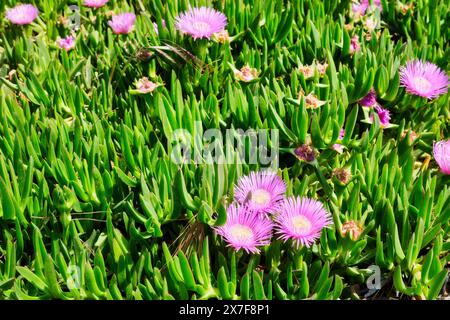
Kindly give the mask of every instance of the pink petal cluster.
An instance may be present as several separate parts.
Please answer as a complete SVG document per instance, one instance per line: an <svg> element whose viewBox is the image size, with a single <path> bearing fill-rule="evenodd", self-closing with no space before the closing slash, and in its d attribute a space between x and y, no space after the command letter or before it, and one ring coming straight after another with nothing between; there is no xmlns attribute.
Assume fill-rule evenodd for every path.
<svg viewBox="0 0 450 320"><path fill-rule="evenodd" d="M94 8L99 8L105 5L109 0L84 0L83 3L84 6Z"/></svg>
<svg viewBox="0 0 450 320"><path fill-rule="evenodd" d="M433 63L429 62L425 62L418 60L408 61L406 65L400 68L400 82L403 87L405 87L407 93L423 97L429 99L433 99L439 96L439 95L447 93L449 82L448 75Z"/></svg>
<svg viewBox="0 0 450 320"><path fill-rule="evenodd" d="M353 54L359 51L360 51L360 44L358 35L356 35L352 37L350 43L350 54Z"/></svg>
<svg viewBox="0 0 450 320"><path fill-rule="evenodd" d="M282 205L279 213L275 218L275 228L279 238L285 241L292 240L298 249L299 245L309 247L320 237L322 229L333 223L331 217L324 208L321 202L308 198L292 197L285 200Z"/></svg>
<svg viewBox="0 0 450 320"><path fill-rule="evenodd" d="M340 154L342 154L344 146L342 144L336 143L337 144L333 144L333 149ZM345 131L344 128L341 128L339 133L338 140L342 140L343 139L345 135Z"/></svg>
<svg viewBox="0 0 450 320"><path fill-rule="evenodd" d="M71 49L75 48L75 44L74 37L70 36L69 36L65 38L61 38L57 40L57 43L60 48L65 50L68 51L73 50Z"/></svg>
<svg viewBox="0 0 450 320"><path fill-rule="evenodd" d="M441 172L447 175L450 175L450 140L445 140L447 141L441 141L434 143L433 148L433 155L435 160L438 164L441 170Z"/></svg>
<svg viewBox="0 0 450 320"><path fill-rule="evenodd" d="M378 117L379 117L380 125L383 128L387 127L390 123L390 119L391 119L389 110L385 109L378 105L377 106L376 104L374 108L377 113ZM370 120L372 123L373 121L373 115L371 115Z"/></svg>
<svg viewBox="0 0 450 320"><path fill-rule="evenodd" d="M367 9L369 9L369 4L370 6L369 0L362 0L360 3L356 2L352 4L352 10L355 15L360 16L364 16L366 13ZM374 7L378 7L380 10L381 11L382 9L381 0L373 0L373 5Z"/></svg>
<svg viewBox="0 0 450 320"><path fill-rule="evenodd" d="M377 102L376 99L377 97L375 92L372 88L371 91L364 97L360 100L357 102L361 105L365 107L370 107L374 106Z"/></svg>
<svg viewBox="0 0 450 320"><path fill-rule="evenodd" d="M224 238L228 245L226 245L233 248L237 251L241 249L245 250L248 253L259 253L260 251L259 247L270 244L272 233L273 223L269 218L259 216L248 210L243 206L236 206L233 204L227 208L227 222L222 226L215 228L216 233Z"/></svg>
<svg viewBox="0 0 450 320"><path fill-rule="evenodd" d="M127 34L131 31L136 19L136 15L133 13L123 13L121 14L113 15L111 20L107 23L112 29L115 34Z"/></svg>
<svg viewBox="0 0 450 320"><path fill-rule="evenodd" d="M272 214L276 212L281 202L284 198L284 194L286 190L286 186L284 182L275 172L269 171L262 171L260 172L253 172L246 176L244 176L239 179L234 191L236 201L242 205L246 205L248 209L258 214Z"/></svg>
<svg viewBox="0 0 450 320"><path fill-rule="evenodd" d="M211 8L205 7L195 7L178 15L175 19L175 28L183 33L189 35L195 39L200 39L205 38L210 39L213 34L223 31L227 24L227 17L222 13Z"/></svg>
<svg viewBox="0 0 450 320"><path fill-rule="evenodd" d="M12 23L18 25L25 25L29 24L35 20L38 16L39 12L37 8L34 6L30 4L20 4L6 11L6 18Z"/></svg>

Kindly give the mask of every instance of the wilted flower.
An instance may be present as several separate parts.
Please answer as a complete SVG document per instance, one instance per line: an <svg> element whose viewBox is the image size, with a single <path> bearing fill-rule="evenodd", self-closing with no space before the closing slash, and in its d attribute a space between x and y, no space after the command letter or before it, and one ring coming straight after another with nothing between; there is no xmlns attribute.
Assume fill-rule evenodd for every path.
<svg viewBox="0 0 450 320"><path fill-rule="evenodd" d="M249 175L241 177L238 181L234 191L235 198L237 202L243 205L246 205L249 210L259 214L272 214L276 212L281 202L284 198L284 194L286 190L286 186L284 182L275 172L269 171L262 171L258 172L251 172Z"/></svg>
<svg viewBox="0 0 450 320"><path fill-rule="evenodd" d="M105 5L109 0L84 0L83 3L84 6L94 8L99 8Z"/></svg>
<svg viewBox="0 0 450 320"><path fill-rule="evenodd" d="M151 81L146 77L142 77L142 78L138 80L136 85L137 91L144 94L153 92L156 88L160 86L160 84L155 83Z"/></svg>
<svg viewBox="0 0 450 320"><path fill-rule="evenodd" d="M316 157L315 151L311 146L307 144L303 144L295 149L294 152L297 157L301 160L308 162L311 162L315 160L315 155Z"/></svg>
<svg viewBox="0 0 450 320"><path fill-rule="evenodd" d="M222 13L211 8L205 7L192 8L188 11L180 14L175 18L175 25L177 29L183 33L191 35L195 39L200 39L205 38L209 39L215 33L217 33L223 30L227 24L227 17Z"/></svg>
<svg viewBox="0 0 450 320"><path fill-rule="evenodd" d="M410 142L413 142L418 136L416 132L412 130L410 130L409 133L410 138ZM401 136L403 140L405 138L408 133L408 130L404 130Z"/></svg>
<svg viewBox="0 0 450 320"><path fill-rule="evenodd" d="M370 33L376 29L378 25L378 21L372 18L367 18L364 22L364 26L366 30Z"/></svg>
<svg viewBox="0 0 450 320"><path fill-rule="evenodd" d="M107 24L112 28L114 33L117 34L128 34L131 30L134 24L136 19L136 15L133 13L123 13L121 14L113 15L111 20Z"/></svg>
<svg viewBox="0 0 450 320"><path fill-rule="evenodd" d="M360 224L352 220L345 222L342 226L342 228L341 232L343 237L344 237L348 234L353 241L356 241L360 236L364 230Z"/></svg>
<svg viewBox="0 0 450 320"><path fill-rule="evenodd" d="M376 103L376 99L377 97L375 92L372 88L369 93L364 97L360 100L357 102L361 105L365 107L371 107L375 105Z"/></svg>
<svg viewBox="0 0 450 320"><path fill-rule="evenodd" d="M304 78L306 79L310 78L314 76L314 66L310 65L302 65L298 67L299 72L302 74L303 74Z"/></svg>
<svg viewBox="0 0 450 320"><path fill-rule="evenodd" d="M57 41L58 46L63 49L67 51L69 51L75 48L75 44L74 37L70 36L65 37L67 38L59 38Z"/></svg>
<svg viewBox="0 0 450 320"><path fill-rule="evenodd" d="M280 239L286 241L290 239L293 240L297 248L301 245L303 246L310 247L320 236L322 229L332 223L331 217L324 208L321 202L308 198L292 197L285 200L281 205L279 214L275 216L275 229Z"/></svg>
<svg viewBox="0 0 450 320"><path fill-rule="evenodd" d="M230 38L227 30L223 30L219 32L213 34L213 38L218 42L223 44L229 42L230 40Z"/></svg>
<svg viewBox="0 0 450 320"><path fill-rule="evenodd" d="M400 68L400 82L402 86L406 88L407 93L431 99L438 97L438 96L447 92L449 83L447 74L434 64L429 62L423 62L419 60L408 61L406 65Z"/></svg>
<svg viewBox="0 0 450 320"><path fill-rule="evenodd" d="M356 35L352 37L350 43L350 54L354 54L356 52L360 51L360 48L359 37Z"/></svg>
<svg viewBox="0 0 450 320"><path fill-rule="evenodd" d="M350 181L351 177L351 174L349 170L345 168L337 168L333 170L333 176L337 178L342 184L346 184Z"/></svg>
<svg viewBox="0 0 450 320"><path fill-rule="evenodd" d="M327 102L325 101L319 100L315 94L314 93L310 93L305 97L303 92L302 90L299 95L299 98L304 95L305 99L306 107L309 108L315 109L325 104Z"/></svg>
<svg viewBox="0 0 450 320"><path fill-rule="evenodd" d="M18 25L24 25L29 24L35 20L38 16L39 12L37 8L34 6L30 4L20 4L6 11L6 18L12 23Z"/></svg>
<svg viewBox="0 0 450 320"><path fill-rule="evenodd" d="M320 75L322 76L326 74L326 71L328 67L328 63L324 62L326 63L320 64L322 63L317 63L316 66L317 70L319 74Z"/></svg>
<svg viewBox="0 0 450 320"><path fill-rule="evenodd" d="M270 240L272 236L273 223L270 219L264 216L256 215L243 206L236 206L233 204L227 208L227 218L226 223L222 226L215 228L216 233L222 237L229 244L227 245L237 251L243 249L248 253L258 253L261 251L257 248L263 246L270 244Z"/></svg>
<svg viewBox="0 0 450 320"><path fill-rule="evenodd" d="M441 172L447 175L450 175L450 140L445 140L447 141L440 141L433 144L433 155L435 160L438 164L441 170Z"/></svg>
<svg viewBox="0 0 450 320"><path fill-rule="evenodd" d="M412 11L414 7L414 3L404 4L400 2L398 4L400 12L404 15L406 15L406 13L410 10Z"/></svg>
<svg viewBox="0 0 450 320"><path fill-rule="evenodd" d="M258 75L258 73L257 69L249 67L250 66L246 65L239 70L235 70L234 73L235 76L238 80L246 82L249 82L254 80L257 79Z"/></svg>

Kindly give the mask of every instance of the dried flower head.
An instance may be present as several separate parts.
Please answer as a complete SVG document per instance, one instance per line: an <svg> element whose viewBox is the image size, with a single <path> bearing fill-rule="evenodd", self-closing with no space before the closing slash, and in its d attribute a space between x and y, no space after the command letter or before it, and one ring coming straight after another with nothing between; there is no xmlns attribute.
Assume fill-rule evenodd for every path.
<svg viewBox="0 0 450 320"><path fill-rule="evenodd" d="M294 152L297 157L301 160L308 162L310 162L314 161L316 157L316 153L314 149L309 145L307 144L303 144L295 149Z"/></svg>
<svg viewBox="0 0 450 320"><path fill-rule="evenodd" d="M136 85L137 91L144 94L148 93L152 93L156 88L160 86L160 84L155 83L151 81L146 77L142 77L142 78L138 80Z"/></svg>
<svg viewBox="0 0 450 320"><path fill-rule="evenodd" d="M333 176L337 178L342 184L346 184L350 181L351 177L351 173L349 169L345 168L337 168L333 170Z"/></svg>
<svg viewBox="0 0 450 320"><path fill-rule="evenodd" d="M356 222L352 220L345 222L342 226L341 233L344 238L348 234L353 241L356 241L361 235L364 230L362 226L357 222Z"/></svg>
<svg viewBox="0 0 450 320"><path fill-rule="evenodd" d="M235 70L234 74L237 79L241 81L248 82L255 80L258 76L258 72L257 69L253 68L249 67L251 66L246 65L239 70Z"/></svg>

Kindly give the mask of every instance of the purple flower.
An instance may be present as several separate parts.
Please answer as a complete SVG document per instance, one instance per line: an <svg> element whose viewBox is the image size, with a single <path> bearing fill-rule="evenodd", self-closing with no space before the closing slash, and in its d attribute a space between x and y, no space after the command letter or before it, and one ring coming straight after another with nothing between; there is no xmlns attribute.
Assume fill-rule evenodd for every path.
<svg viewBox="0 0 450 320"><path fill-rule="evenodd" d="M105 5L109 0L84 0L83 3L84 6L94 8L99 8Z"/></svg>
<svg viewBox="0 0 450 320"><path fill-rule="evenodd" d="M39 12L37 8L34 6L30 4L20 4L6 11L6 18L12 23L18 25L24 25L29 24L35 20L38 16Z"/></svg>
<svg viewBox="0 0 450 320"><path fill-rule="evenodd" d="M222 226L214 228L217 234L221 236L228 244L227 246L232 248L237 251L243 249L248 253L258 253L261 251L257 248L269 244L272 236L273 223L269 218L256 215L243 206L236 206L233 204L227 208L227 218L226 223Z"/></svg>
<svg viewBox="0 0 450 320"><path fill-rule="evenodd" d="M136 18L135 14L133 13L121 13L123 14L113 15L112 18L108 23L108 25L112 28L114 33L117 34L128 34L131 30L135 22Z"/></svg>
<svg viewBox="0 0 450 320"><path fill-rule="evenodd" d="M337 152L341 154L343 153L343 148L345 147L341 144L335 143L337 144L333 144L332 148ZM343 139L345 135L345 131L344 128L341 128L339 134L338 140L342 140Z"/></svg>
<svg viewBox="0 0 450 320"><path fill-rule="evenodd" d="M261 171L259 172L252 172L248 175L244 176L239 179L234 191L235 199L237 202L248 207L248 209L258 214L274 214L277 210L281 202L284 198L284 194L286 190L286 186L282 179L274 172L268 171Z"/></svg>
<svg viewBox="0 0 450 320"><path fill-rule="evenodd" d="M177 29L183 33L191 35L195 39L200 39L205 38L209 39L215 33L219 32L223 30L227 24L227 17L222 13L211 8L205 7L198 8L192 8L188 11L180 14L176 17L175 22L176 29Z"/></svg>
<svg viewBox="0 0 450 320"><path fill-rule="evenodd" d="M450 140L446 140L448 141L440 141L433 144L433 155L441 170L441 172L447 175L450 175Z"/></svg>
<svg viewBox="0 0 450 320"><path fill-rule="evenodd" d="M296 245L297 249L301 245L309 247L313 244L315 240L319 238L323 228L326 227L332 223L331 217L324 208L321 202L308 198L292 197L285 200L281 205L280 212L275 218L275 229L277 234L279 234L279 238L285 241L292 239Z"/></svg>
<svg viewBox="0 0 450 320"><path fill-rule="evenodd" d="M387 109L385 109L378 105L375 105L374 109L375 109L379 118L380 122L380 126L383 128L387 127L390 123L390 118L391 120L390 113ZM371 115L370 117L370 121L372 124L373 120L373 115Z"/></svg>
<svg viewBox="0 0 450 320"><path fill-rule="evenodd" d="M447 74L431 62L424 62L420 60L415 60L407 62L406 66L400 68L400 83L404 88L405 86L407 93L431 99L438 97L438 96L447 92L449 83Z"/></svg>
<svg viewBox="0 0 450 320"><path fill-rule="evenodd" d="M59 47L67 51L69 51L75 48L75 44L74 37L70 36L69 36L65 38L61 38L57 40L57 43Z"/></svg>
<svg viewBox="0 0 450 320"><path fill-rule="evenodd" d="M356 2L352 4L352 9L353 13L357 16L364 16L366 12L369 7L369 0L362 0L360 3ZM374 6L380 8L380 12L382 9L381 0L374 0L373 3Z"/></svg>
<svg viewBox="0 0 450 320"><path fill-rule="evenodd" d="M358 102L359 104L365 107L370 107L376 104L376 99L377 97L375 92L372 88L369 93Z"/></svg>

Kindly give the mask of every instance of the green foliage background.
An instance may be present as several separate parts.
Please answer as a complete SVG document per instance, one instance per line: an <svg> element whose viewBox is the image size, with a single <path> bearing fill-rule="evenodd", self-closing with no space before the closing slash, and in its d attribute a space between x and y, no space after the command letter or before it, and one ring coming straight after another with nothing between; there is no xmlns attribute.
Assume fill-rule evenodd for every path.
<svg viewBox="0 0 450 320"><path fill-rule="evenodd" d="M448 94L430 102L407 94L399 86L399 67L415 57L428 60L449 71L450 10L445 0L414 1L414 8L403 15L396 1L383 0L379 39L374 32L366 42L361 22L348 32L350 1L315 1L247 0L191 1L191 5L208 5L227 14L229 35L235 37L230 44L189 40L174 29L174 16L188 8L188 0L112 1L98 11L83 7L76 49L67 53L55 46L56 37L68 35L68 30L56 22L61 15L70 16L69 4L81 5L81 1L34 0L40 11L40 19L28 27L12 26L4 17L5 10L17 3L10 0L0 2L0 299L316 299L362 299L370 265L379 265L384 281L380 295L437 299L444 285L450 258L450 198L449 177L441 174L431 155L433 141L448 138L450 113ZM237 178L259 166L242 164L178 166L169 160L172 146L168 137L179 127L194 133L194 121L201 121L200 132L210 128L280 128L280 175L286 180L289 194L318 198L333 215L334 224L311 249L294 250L291 245L275 241L258 256L231 252L209 227L225 222L224 208ZM374 86L382 106L391 110L393 128L381 129L377 117L373 125L362 122L365 113L357 103ZM115 36L107 25L109 9L118 12L133 10L138 16L134 31L127 36ZM317 168L297 160L288 150L310 140L319 154ZM142 75L165 84L150 95L130 95L129 90ZM316 61L329 63L326 76L305 80L296 67ZM235 81L230 64L239 68L247 64L261 71L258 81L246 84ZM342 223L353 219L364 225L364 233L355 241L341 235ZM200 60L188 63L177 52L156 50L154 46L176 45L193 53ZM298 95L301 89L328 102L317 109L308 109ZM352 172L352 180L345 186L332 177L332 169L344 167ZM329 148L337 141L340 128L345 127L344 152L341 156ZM350 37L360 35L362 49L350 56ZM74 275L80 275L79 286L70 285ZM155 34L152 22L159 24L159 36ZM419 135L410 141L411 129ZM147 49L152 57L142 58Z"/></svg>

